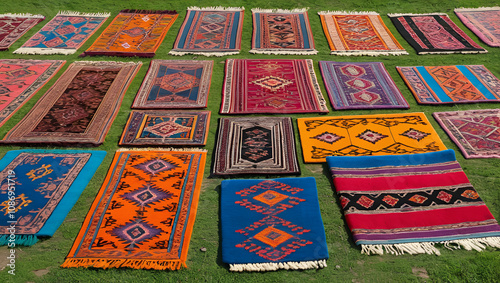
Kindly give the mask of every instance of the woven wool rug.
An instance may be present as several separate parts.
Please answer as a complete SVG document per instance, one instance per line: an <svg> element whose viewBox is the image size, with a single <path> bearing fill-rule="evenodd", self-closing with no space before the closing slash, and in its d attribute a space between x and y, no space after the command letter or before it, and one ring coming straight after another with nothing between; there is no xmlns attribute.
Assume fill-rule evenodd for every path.
<svg viewBox="0 0 500 283"><path fill-rule="evenodd" d="M106 155L106 151L60 150L16 150L7 152L0 162L0 170L2 178L0 193L0 245L6 245L10 248L20 245L30 246L36 243L40 237L51 237L62 223L64 219L78 199Z"/></svg>
<svg viewBox="0 0 500 283"><path fill-rule="evenodd" d="M427 66L405 67L396 67L405 82L415 97L418 103L423 104L469 103L474 102L498 102L500 98L500 80L493 75L487 68L482 65L457 65L453 66Z"/></svg>
<svg viewBox="0 0 500 283"><path fill-rule="evenodd" d="M431 14L388 14L393 23L401 34L416 51L419 54L437 54L466 53L487 53L487 51L476 43L456 25L446 14L440 13L435 13Z"/></svg>
<svg viewBox="0 0 500 283"><path fill-rule="evenodd" d="M500 158L500 110L496 109L487 109L483 110L472 110L462 111L440 112L434 112L433 115L449 136L460 149L466 158L489 158L491 157Z"/></svg>
<svg viewBox="0 0 500 283"><path fill-rule="evenodd" d="M285 178L266 180L255 179L223 180L221 186L221 217L222 239L222 261L230 265L230 271L269 271L281 269L316 269L326 267L326 261L328 254L324 228L320 212L315 180L312 176L305 178Z"/></svg>
<svg viewBox="0 0 500 283"><path fill-rule="evenodd" d="M176 270L186 266L188 248L195 219L206 157L206 152L196 151L140 151L123 149L117 152L103 184L62 267L79 267L110 268L128 267L138 269Z"/></svg>
<svg viewBox="0 0 500 283"><path fill-rule="evenodd" d="M106 21L110 14L108 13L85 13L65 11L66 12L60 12L48 23L39 31L18 49L13 53L18 54L62 54L67 55L74 54L97 29Z"/></svg>
<svg viewBox="0 0 500 283"><path fill-rule="evenodd" d="M206 108L212 75L213 61L179 60L152 60L147 74L139 90L131 108L150 109L198 108Z"/></svg>
<svg viewBox="0 0 500 283"><path fill-rule="evenodd" d="M90 56L100 55L113 56L128 56L153 57L161 44L168 30L173 24L178 16L177 11L159 11L137 10L122 10L114 19L87 51L86 50L81 56L91 55Z"/></svg>
<svg viewBox="0 0 500 283"><path fill-rule="evenodd" d="M90 145L96 146L102 143L119 109L123 96L136 73L141 68L142 62L107 62L78 61L71 64L58 80L38 101L30 111L4 138L3 143L37 143L63 145L71 144Z"/></svg>
<svg viewBox="0 0 500 283"><path fill-rule="evenodd" d="M305 163L316 163L325 162L326 156L358 156L381 155L395 155L431 152L447 149L426 117L424 113L403 113L399 114L388 114L341 116L331 117L301 118L297 120Z"/></svg>
<svg viewBox="0 0 500 283"><path fill-rule="evenodd" d="M208 133L210 117L210 111L199 111L195 112L183 111L138 110L133 110L130 115L119 143L119 145L129 145L133 146L144 145L156 146L171 145L178 145L201 146L206 144Z"/></svg>
<svg viewBox="0 0 500 283"><path fill-rule="evenodd" d="M220 110L220 114L242 114L265 113L327 113L328 110L314 72L313 61L309 59L226 59L225 79L223 89L222 104Z"/></svg>
<svg viewBox="0 0 500 283"><path fill-rule="evenodd" d="M12 59L4 59L0 61L0 102L0 127L19 109L41 88L53 77L66 61L60 60L34 60Z"/></svg>
<svg viewBox="0 0 500 283"><path fill-rule="evenodd" d="M252 8L253 22L253 27L252 48L249 53L260 54L280 54L303 55L313 55L318 53L314 48L314 43L307 12L307 9L296 9L290 10L274 9L264 9Z"/></svg>
<svg viewBox="0 0 500 283"><path fill-rule="evenodd" d="M456 14L464 24L470 29L484 42L490 46L500 47L500 7L484 7L480 8L459 8L454 10Z"/></svg>
<svg viewBox="0 0 500 283"><path fill-rule="evenodd" d="M188 7L186 17L177 37L174 47L169 53L171 55L177 55L196 54L206 56L222 56L238 54L241 48L241 39L244 11L244 7L207 7L203 8L197 7Z"/></svg>
<svg viewBox="0 0 500 283"><path fill-rule="evenodd" d="M370 56L387 55L406 55L408 54L404 49L397 41L382 20L379 14L375 12L356 12L334 11L322 11L317 14L319 14L323 28L331 50L331 54L347 56L355 56L366 55Z"/></svg>
<svg viewBox="0 0 500 283"><path fill-rule="evenodd" d="M434 244L439 243L450 249L483 250L488 246L500 248L500 226L473 187L457 161L453 149L436 152L409 155L389 156L374 156L354 157L338 156L326 157L333 177L333 184L339 197L346 221L356 244L361 246L361 252L367 254L383 254L384 252L398 255L403 254L441 254Z"/></svg>
<svg viewBox="0 0 500 283"><path fill-rule="evenodd" d="M320 68L325 85L333 107L337 110L346 109L372 109L399 108L408 109L409 105L397 87L382 63L376 62L361 63L324 61L319 61Z"/></svg>
<svg viewBox="0 0 500 283"><path fill-rule="evenodd" d="M217 142L213 159L212 175L259 174L300 174L296 153L293 126L289 117L244 117L240 118L220 118Z"/></svg>
<svg viewBox="0 0 500 283"><path fill-rule="evenodd" d="M16 41L23 35L33 27L37 24L45 19L44 15L21 14L12 14L0 14L0 51L6 50Z"/></svg>

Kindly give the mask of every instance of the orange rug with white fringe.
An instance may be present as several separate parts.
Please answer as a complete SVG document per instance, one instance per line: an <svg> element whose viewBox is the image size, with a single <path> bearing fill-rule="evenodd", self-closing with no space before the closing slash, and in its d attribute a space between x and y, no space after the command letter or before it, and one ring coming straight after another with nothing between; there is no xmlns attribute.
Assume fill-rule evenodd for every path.
<svg viewBox="0 0 500 283"><path fill-rule="evenodd" d="M176 270L186 266L187 253L196 213L206 156L206 152L199 150L187 151L153 150L124 150L118 150L103 184L62 267L79 267L114 268L125 267L139 269Z"/></svg>

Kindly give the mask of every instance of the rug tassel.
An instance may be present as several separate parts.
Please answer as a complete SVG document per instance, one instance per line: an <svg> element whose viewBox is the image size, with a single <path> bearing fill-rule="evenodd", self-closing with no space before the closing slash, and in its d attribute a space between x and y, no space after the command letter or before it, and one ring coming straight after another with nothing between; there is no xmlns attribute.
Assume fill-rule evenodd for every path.
<svg viewBox="0 0 500 283"><path fill-rule="evenodd" d="M377 56L384 55L388 56L390 55L395 56L404 55L408 55L410 54L406 51L402 50L403 51L397 50L399 51L331 51L330 55L349 56Z"/></svg>
<svg viewBox="0 0 500 283"><path fill-rule="evenodd" d="M15 244L15 246L31 246L38 242L38 237L34 235L17 235L13 238L12 239L11 234L5 234L0 236L0 246L6 246L10 244L11 243Z"/></svg>
<svg viewBox="0 0 500 283"><path fill-rule="evenodd" d="M435 15L440 16L438 15L443 15L447 16L447 14L445 13L429 13L421 14L415 13L417 14L411 13L388 13L387 16L390 17L395 17L412 16L428 16Z"/></svg>
<svg viewBox="0 0 500 283"><path fill-rule="evenodd" d="M252 13L300 13L307 12L309 8L298 8L289 10L285 9L265 9L257 8L253 8L251 9Z"/></svg>
<svg viewBox="0 0 500 283"><path fill-rule="evenodd" d="M59 11L57 15L67 16L71 16L90 17L108 17L112 14L108 13L84 13L73 11Z"/></svg>
<svg viewBox="0 0 500 283"><path fill-rule="evenodd" d="M67 258L61 266L61 267L65 268L82 267L92 267L105 269L112 268L117 268L126 267L134 269L141 269L170 270L179 270L182 266L186 267L185 263L178 260L177 261L165 260L156 260L122 259L105 259L83 258Z"/></svg>
<svg viewBox="0 0 500 283"><path fill-rule="evenodd" d="M230 271L242 272L245 271L258 271L256 272L265 271L275 271L280 269L284 269L288 270L290 269L294 270L317 269L327 267L326 260L318 260L316 261L289 262L269 263L260 263L238 264L230 264Z"/></svg>
<svg viewBox="0 0 500 283"><path fill-rule="evenodd" d="M131 151L166 151L189 152L207 152L207 149L193 148L154 148L148 147L150 148L120 148L116 150L116 152Z"/></svg>
<svg viewBox="0 0 500 283"><path fill-rule="evenodd" d="M188 7L187 10L204 11L238 11L245 10L245 8L243 7L226 7L220 6L204 7L190 6L192 7Z"/></svg>
<svg viewBox="0 0 500 283"><path fill-rule="evenodd" d="M322 11L318 12L318 15L379 15L379 13L372 11Z"/></svg>
<svg viewBox="0 0 500 283"><path fill-rule="evenodd" d="M454 10L455 12L470 11L485 11L500 10L500 7L496 6L494 7L487 7L469 8L465 8L463 7L459 8L455 8Z"/></svg>
<svg viewBox="0 0 500 283"><path fill-rule="evenodd" d="M170 50L168 54L170 55L179 56L191 54L196 55L200 55L209 57L213 56L220 57L230 55L236 55L240 53L239 51L229 52L196 52L182 51L178 51Z"/></svg>
<svg viewBox="0 0 500 283"><path fill-rule="evenodd" d="M73 54L78 50L74 49L67 49L47 48L32 48L22 47L12 52L15 54L19 54L40 55L52 55L56 54L69 55Z"/></svg>
<svg viewBox="0 0 500 283"><path fill-rule="evenodd" d="M0 14L0 17L10 17L15 18L19 17L28 18L36 18L45 19L45 16L38 14L32 15L34 14L26 13L8 13L4 14Z"/></svg>
<svg viewBox="0 0 500 283"><path fill-rule="evenodd" d="M265 50L257 49L253 49L249 51L249 53L254 54L258 54L277 55L314 55L318 53L318 51L313 49L314 50L292 50L294 49L286 50Z"/></svg>

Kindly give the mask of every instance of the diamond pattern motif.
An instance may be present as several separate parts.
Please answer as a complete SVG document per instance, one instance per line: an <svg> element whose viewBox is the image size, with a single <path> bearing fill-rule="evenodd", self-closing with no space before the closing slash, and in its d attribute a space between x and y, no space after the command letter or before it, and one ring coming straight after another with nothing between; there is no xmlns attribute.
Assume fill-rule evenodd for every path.
<svg viewBox="0 0 500 283"><path fill-rule="evenodd" d="M272 91L276 91L287 86L288 85L292 84L294 82L279 77L271 76L267 76L265 77L251 82L262 87L268 89Z"/></svg>
<svg viewBox="0 0 500 283"><path fill-rule="evenodd" d="M166 161L162 159L158 158L159 159L155 159L133 166L136 168L141 170L146 173L150 175L155 175L159 173L173 169L178 167L177 165Z"/></svg>
<svg viewBox="0 0 500 283"><path fill-rule="evenodd" d="M365 130L365 131L361 133L357 136L356 137L363 140L367 141L373 144L374 144L383 139L388 137L389 136L378 133L374 131L369 130Z"/></svg>

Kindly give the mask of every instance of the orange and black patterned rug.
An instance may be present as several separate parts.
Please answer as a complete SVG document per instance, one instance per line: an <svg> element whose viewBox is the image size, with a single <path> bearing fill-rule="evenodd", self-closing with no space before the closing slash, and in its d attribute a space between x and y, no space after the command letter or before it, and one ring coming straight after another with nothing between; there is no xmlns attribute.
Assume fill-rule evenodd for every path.
<svg viewBox="0 0 500 283"><path fill-rule="evenodd" d="M206 156L206 152L198 151L140 151L123 149L117 152L103 184L62 267L82 267L113 268L126 267L138 269L176 270L186 266L187 253L196 213Z"/></svg>

